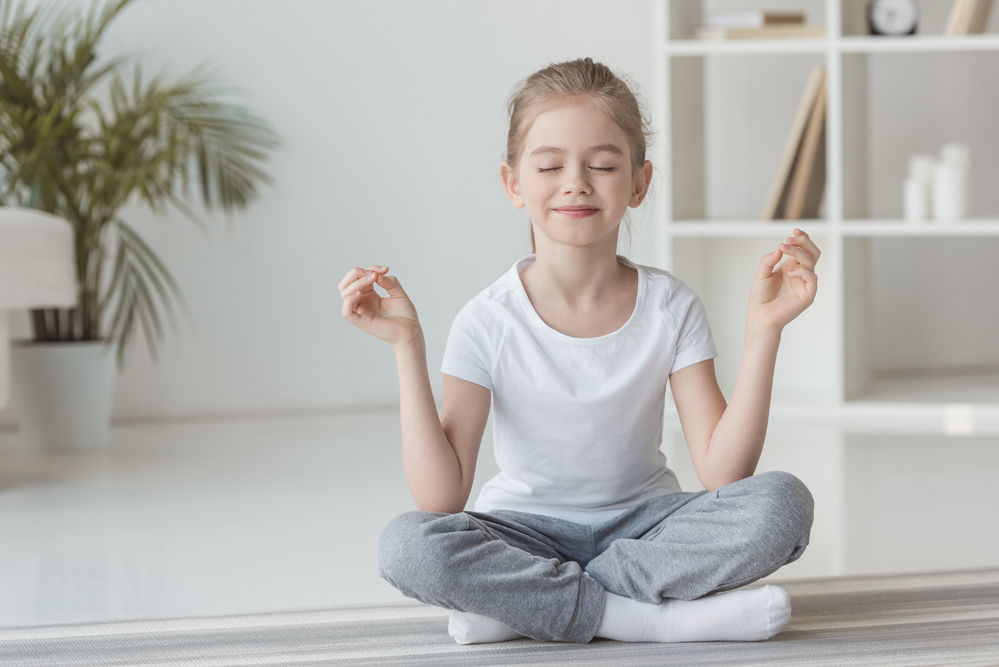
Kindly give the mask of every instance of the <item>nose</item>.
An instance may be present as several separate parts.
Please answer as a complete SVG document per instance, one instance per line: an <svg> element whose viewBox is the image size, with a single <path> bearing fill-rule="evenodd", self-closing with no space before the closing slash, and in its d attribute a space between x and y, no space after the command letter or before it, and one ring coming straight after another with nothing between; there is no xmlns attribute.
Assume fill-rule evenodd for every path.
<svg viewBox="0 0 999 667"><path fill-rule="evenodd" d="M563 170L566 178L563 184L563 195L589 194L592 192L591 185L586 177L585 168L574 167L570 167Z"/></svg>

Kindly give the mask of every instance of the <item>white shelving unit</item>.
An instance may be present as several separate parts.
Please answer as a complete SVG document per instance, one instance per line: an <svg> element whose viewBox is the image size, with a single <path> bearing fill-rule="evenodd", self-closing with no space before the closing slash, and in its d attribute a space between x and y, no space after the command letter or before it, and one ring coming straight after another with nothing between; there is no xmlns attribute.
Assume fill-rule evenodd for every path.
<svg viewBox="0 0 999 667"><path fill-rule="evenodd" d="M953 315L955 331L973 331L991 339L964 346L964 363L926 363L915 351L908 358L903 344L885 369L884 341L924 335L923 345L944 346L955 344L936 327L901 327L921 315L900 302L898 314L875 301L890 280L873 260L887 253L897 259L906 248L949 243L999 244L999 205L989 215L955 223L909 223L898 219L902 209L884 219L873 216L870 136L879 119L869 76L874 58L916 58L915 67L951 62L927 59L963 57L995 59L995 78L981 85L999 88L999 33L954 38L927 34L899 39L864 36L864 0L802 0L802 6L821 6L822 15L809 20L826 24L824 39L701 41L690 39L691 27L700 23L704 4L701 0L660 0L657 7L657 45L652 109L662 133L664 164L659 184L662 194L660 264L689 284L704 300L720 354L715 361L721 390L730 398L742 354L745 309L750 283L762 254L773 250L797 226L807 231L823 251L817 270L821 284L815 303L784 331L774 383L772 413L877 423L915 424L945 433L999 433L999 281L990 283L994 270L969 279L977 308ZM789 63L798 78L775 76L773 85L786 91L774 113L790 119L811 66L822 64L827 74L826 184L820 220L754 220L757 210L715 217L709 209L713 186L708 163L712 155L724 154L726 140L711 136L720 118L738 117L738 113L719 114L706 103L707 92L729 82L711 81L712 74L730 65L760 69L761 75ZM770 153L753 167L755 182L773 177L784 136ZM999 173L999 161L972 148L976 166ZM747 94L747 104L767 118L766 92ZM945 277L951 266L926 266L919 271ZM927 323L932 325L933 309L927 306ZM906 286L894 286L894 294L903 293Z"/></svg>

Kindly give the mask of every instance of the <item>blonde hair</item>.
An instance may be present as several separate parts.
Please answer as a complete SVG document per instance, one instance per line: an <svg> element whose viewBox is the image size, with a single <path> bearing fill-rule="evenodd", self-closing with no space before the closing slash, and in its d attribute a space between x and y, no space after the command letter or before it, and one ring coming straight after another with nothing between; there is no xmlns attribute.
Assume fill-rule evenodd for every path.
<svg viewBox="0 0 999 667"><path fill-rule="evenodd" d="M508 99L507 108L510 121L505 159L512 170L517 168L527 132L540 114L557 106L567 98L584 97L595 103L619 125L627 137L631 153L633 174L642 168L645 162L647 145L652 139L648 115L643 104L632 90L636 85L624 75L618 76L606 66L588 58L552 64L534 73L519 83ZM533 224L530 231L532 253L536 252Z"/></svg>

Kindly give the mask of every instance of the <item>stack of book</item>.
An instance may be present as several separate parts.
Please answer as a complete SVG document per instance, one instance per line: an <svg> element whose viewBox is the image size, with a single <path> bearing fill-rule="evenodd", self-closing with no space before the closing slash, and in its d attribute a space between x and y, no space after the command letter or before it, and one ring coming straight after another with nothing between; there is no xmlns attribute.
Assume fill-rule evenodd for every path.
<svg viewBox="0 0 999 667"><path fill-rule="evenodd" d="M786 219L809 219L817 217L825 183L826 75L823 67L817 65L811 73L792 125L762 217L767 220Z"/></svg>
<svg viewBox="0 0 999 667"><path fill-rule="evenodd" d="M954 0L944 32L945 35L952 36L983 33L993 0Z"/></svg>
<svg viewBox="0 0 999 667"><path fill-rule="evenodd" d="M712 10L705 12L703 25L696 29L696 39L759 39L782 38L821 38L825 36L825 26L805 25L805 14L798 12L781 12L747 9L745 10Z"/></svg>

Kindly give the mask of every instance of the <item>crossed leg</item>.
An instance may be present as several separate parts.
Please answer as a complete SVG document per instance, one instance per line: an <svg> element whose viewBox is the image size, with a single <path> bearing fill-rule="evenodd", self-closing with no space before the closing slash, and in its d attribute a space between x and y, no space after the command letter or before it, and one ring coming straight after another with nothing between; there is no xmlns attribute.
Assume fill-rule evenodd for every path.
<svg viewBox="0 0 999 667"><path fill-rule="evenodd" d="M771 586L755 591L736 591L714 600L694 598L743 586L800 557L807 543L812 519L812 497L802 483L790 474L773 472L757 475L709 492L675 494L649 499L610 521L592 528L543 516L503 511L487 514L410 512L394 519L379 538L379 569L381 576L410 597L456 611L452 616L452 637L457 627L465 640L494 641L525 636L537 639L586 642L598 635L625 641L677 641L767 638L781 628L791 613L786 592ZM738 618L749 619L755 609L756 621L740 630Z"/></svg>

